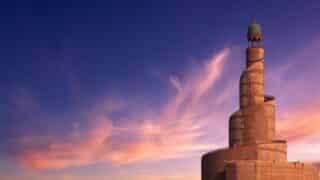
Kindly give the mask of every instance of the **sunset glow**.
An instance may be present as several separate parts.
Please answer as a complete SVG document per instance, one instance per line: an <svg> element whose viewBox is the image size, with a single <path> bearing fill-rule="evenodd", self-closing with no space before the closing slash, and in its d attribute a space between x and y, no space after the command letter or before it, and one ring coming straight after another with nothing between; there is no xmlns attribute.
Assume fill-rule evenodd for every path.
<svg viewBox="0 0 320 180"><path fill-rule="evenodd" d="M319 51L320 47L319 13L320 2L307 4L294 2L288 9L287 3L269 2L262 6L245 1L230 7L227 2L204 1L203 4L187 1L182 4L173 1L171 6L164 3L128 2L124 4L82 2L49 4L44 3L19 4L9 4L2 18L12 23L3 28L1 47L3 52L1 70L2 95L0 136L0 180L125 180L200 180L200 158L203 153L227 146L228 116L237 109L239 77L245 62L244 52L247 45L245 37L246 27L252 15L256 15L264 27L266 39L263 43L265 51L266 92L275 96L277 101L276 124L278 138L288 140L288 160L305 161L309 163L320 164L320 87L319 83L320 71ZM300 10L299 18L293 18L298 10Z"/></svg>

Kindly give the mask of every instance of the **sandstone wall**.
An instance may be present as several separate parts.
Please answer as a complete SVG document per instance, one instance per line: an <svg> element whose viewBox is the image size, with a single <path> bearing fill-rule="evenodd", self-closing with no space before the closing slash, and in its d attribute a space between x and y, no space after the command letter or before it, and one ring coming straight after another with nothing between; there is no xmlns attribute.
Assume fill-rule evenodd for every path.
<svg viewBox="0 0 320 180"><path fill-rule="evenodd" d="M316 168L310 165L302 163L297 162L293 162L289 163L290 162L257 161L235 161L227 164L225 174L225 180L318 180L318 174Z"/></svg>
<svg viewBox="0 0 320 180"><path fill-rule="evenodd" d="M202 163L201 172L202 180L225 180L225 173L226 163L231 161L238 160L252 160L275 161L280 161L287 162L286 156L287 158L286 149L286 144L283 140L282 141L264 144L259 144L247 146L243 146L227 149L222 149L205 154L202 158Z"/></svg>

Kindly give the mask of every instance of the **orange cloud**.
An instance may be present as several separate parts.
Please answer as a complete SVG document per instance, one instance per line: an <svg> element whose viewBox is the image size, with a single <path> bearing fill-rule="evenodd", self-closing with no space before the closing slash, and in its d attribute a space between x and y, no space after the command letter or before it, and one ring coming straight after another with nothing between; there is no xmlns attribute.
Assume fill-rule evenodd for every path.
<svg viewBox="0 0 320 180"><path fill-rule="evenodd" d="M277 125L278 132L280 137L289 141L297 141L314 134L320 133L320 112L318 108L318 103L315 103L310 105L310 107L306 107L300 110L293 111L281 114L279 123Z"/></svg>
<svg viewBox="0 0 320 180"><path fill-rule="evenodd" d="M85 131L78 129L79 125L76 123L70 134L62 140L55 137L24 137L19 140L20 147L29 147L25 150L19 151L16 155L17 160L28 167L39 169L63 168L73 166L82 166L100 162L118 165L146 161L158 161L164 159L180 158L194 156L198 156L200 151L207 151L221 146L221 142L226 141L226 128L219 124L219 128L214 128L217 120L221 120L227 125L227 116L231 111L230 105L225 108L227 112L218 111L222 102L229 101L231 95L234 95L234 82L227 83L226 87L218 92L212 92L221 78L227 58L230 54L229 50L225 49L214 56L202 67L195 73L188 74L183 82L177 76L171 76L168 81L177 90L175 96L169 97L166 104L153 112L142 109L135 118L129 117L125 125L115 125L110 115L113 112L123 108L127 102L107 101L97 104L88 117L94 127ZM285 102L286 108L278 108L279 116L277 120L278 137L289 140L289 158L312 161L320 161L319 157L320 115L318 111L319 104L317 100L319 96L305 93L305 89L316 89L313 81L306 81L305 77L311 77L310 72L303 72L302 77L296 77L296 68L300 68L299 59L268 72L267 82L272 82L271 93L280 99L280 104ZM28 98L17 101L20 105L28 107L27 114L39 114L42 110L33 99L30 107L27 103ZM203 137L207 137L213 132L216 140L209 143L202 141ZM310 65L318 62L309 61ZM309 55L313 53L303 51ZM304 57L304 54L296 56ZM288 80L284 77L292 77Z"/></svg>
<svg viewBox="0 0 320 180"><path fill-rule="evenodd" d="M198 117L198 114L202 112L196 107L200 104L196 104L201 98L215 83L221 74L226 58L229 53L229 49L225 49L213 57L205 66L203 71L195 77L190 78L187 84L181 84L176 77L169 80L178 91L175 97L169 100L168 104L162 108L161 113L157 116L143 118L136 121L139 122L143 122L134 136L140 137L139 140L125 145L119 150L112 153L111 160L118 163L125 163L139 161L175 158L190 156L190 153L202 150L206 150L213 146L199 142L198 139L207 132L201 130L208 122Z"/></svg>
<svg viewBox="0 0 320 180"><path fill-rule="evenodd" d="M219 112L219 106L224 102L229 100L235 89L234 82L228 82L223 90L218 92L214 91L218 81L221 77L230 52L229 49L224 49L213 57L195 73L189 73L181 82L179 77L171 76L168 81L177 90L175 96L169 97L166 104L153 112L142 109L135 118L129 117L124 125L114 125L110 114L126 106L126 102L106 101L97 104L89 114L90 124L95 125L92 129L79 130L79 124L75 123L74 128L64 140L53 137L24 137L20 139L20 145L30 147L16 154L18 161L28 167L39 169L63 168L73 166L81 166L101 162L112 163L116 165L146 161L158 161L164 159L180 158L194 156L198 156L199 152L213 149L221 146L221 142L226 141L226 127L214 129L214 124L220 120L227 122L226 118L229 112ZM316 139L320 134L320 114L317 110L318 104L315 99L313 102L307 101L309 105L302 108L288 106L284 109L280 107L277 127L279 138L289 140L289 156L302 160L315 159L314 156L320 155L312 151L306 153L303 148L308 140L320 144ZM297 88L303 84L307 87L303 78L294 78L290 81L284 79L296 66L286 64L272 71L267 77L274 87L275 95L282 98L280 102L298 102L307 98L296 96ZM208 127L213 128L216 141L207 142L202 140L210 135L211 131ZM309 145L320 152L320 148L311 143ZM40 107L32 100L32 107ZM20 99L19 103L23 105L26 101ZM309 157L305 155L310 154L314 157ZM34 108L39 112L41 108ZM276 86L281 84L281 88ZM229 104L227 109L231 109ZM27 112L32 112L32 109Z"/></svg>
<svg viewBox="0 0 320 180"><path fill-rule="evenodd" d="M316 83L319 72L319 61L317 60L318 54L317 52L320 46L320 38L315 38L310 44L305 46L305 48L295 52L280 66L272 70L267 76L267 82L272 82L271 90L277 98L278 115L277 120L277 132L279 138L288 140L288 158L292 160L299 160L311 162L316 161L320 161L320 112L319 110L320 86ZM306 59L309 61L306 63Z"/></svg>
<svg viewBox="0 0 320 180"><path fill-rule="evenodd" d="M98 161L99 155L104 152L105 146L108 139L111 136L112 128L109 120L101 120L96 128L92 130L84 135L82 135L86 137L80 137L73 139L69 142L63 143L55 142L49 143L45 145L38 148L38 143L42 143L35 139L31 139L23 143L28 143L27 145L35 146L30 149L17 154L17 158L19 162L28 167L38 169L42 169L55 168L53 169L63 168L71 166L77 166L91 164Z"/></svg>
<svg viewBox="0 0 320 180"><path fill-rule="evenodd" d="M27 146L27 149L19 151L16 156L19 162L28 167L38 169L56 169L74 166L80 166L100 162L110 162L116 164L121 164L132 163L142 161L157 161L163 159L189 157L200 151L206 151L215 147L199 140L208 132L203 130L207 125L208 121L208 117L212 117L207 108L204 110L201 102L210 101L203 97L215 84L220 77L230 50L226 49L213 56L203 68L199 70L200 74L192 74L185 83L181 83L178 78L170 78L170 82L178 90L176 95L168 99L168 103L161 107L159 112L141 112L139 116L128 120L128 125L116 126L113 122L110 113L123 107L116 103L101 103L92 111L89 118L95 126L87 132L83 132L79 130L79 124L74 124L74 131L70 132L69 136L62 139L51 137L45 137L39 141L38 137L24 137L19 141L21 147Z"/></svg>
<svg viewBox="0 0 320 180"><path fill-rule="evenodd" d="M218 92L210 90L215 88L223 72L227 58L230 54L229 49L225 49L214 56L202 67L195 73L189 73L182 82L179 77L171 76L168 81L177 91L173 97L169 97L167 103L155 111L147 112L143 109L133 118L129 116L126 125L115 125L110 115L113 112L123 108L127 102L106 101L98 104L90 114L89 118L94 127L84 132L78 130L78 124L74 124L74 130L62 141L54 137L25 137L20 140L21 147L25 145L31 148L20 151L16 156L19 161L28 167L39 169L61 168L86 165L99 162L104 162L116 164L124 164L145 161L158 161L164 159L180 158L198 155L200 151L207 151L221 146L221 142L226 141L226 127L218 128L214 129L214 124L220 120L226 121L228 113L219 111L219 107L222 102L229 101L235 90L234 82L227 83L226 87ZM292 64L286 64L269 72L267 78L269 82L273 82L272 87L276 97L280 97L281 102L289 102L285 109L280 107L277 121L278 137L289 140L289 156L303 160L311 160L320 155L313 151L306 152L305 147L307 146L316 151L320 152L320 147L313 145L320 142L316 140L320 134L320 114L317 109L318 105L315 97L312 102L304 95L296 96L300 86L307 88L313 87L311 82L306 82L304 78L296 78L290 73L295 71L297 61L293 61ZM209 143L202 140L210 135L213 128L216 140ZM32 107L39 112L39 106L32 100ZM292 106L301 101L305 102L300 107ZM285 79L286 76L291 76L292 80ZM17 101L23 105L24 101ZM311 153L311 157L305 155ZM302 52L307 54L311 52ZM32 112L31 108L28 113Z"/></svg>

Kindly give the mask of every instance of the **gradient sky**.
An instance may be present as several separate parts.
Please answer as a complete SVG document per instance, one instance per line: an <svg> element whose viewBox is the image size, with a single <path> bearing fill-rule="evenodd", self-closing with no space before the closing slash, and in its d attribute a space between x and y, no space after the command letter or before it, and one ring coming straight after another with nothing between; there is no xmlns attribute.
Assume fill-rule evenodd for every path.
<svg viewBox="0 0 320 180"><path fill-rule="evenodd" d="M263 45L266 53L266 92L275 96L277 103L277 138L288 140L288 160L298 160L314 163L320 163L320 57L320 0L305 1L279 0L259 1L169 0L149 0L61 1L2 1L0 8L0 81L1 85L0 92L0 180L7 180L138 180L165 180L200 179L200 158L202 153L227 146L227 136L228 116L238 108L238 81L245 64L246 32L248 25L253 16L262 25L264 37Z"/></svg>

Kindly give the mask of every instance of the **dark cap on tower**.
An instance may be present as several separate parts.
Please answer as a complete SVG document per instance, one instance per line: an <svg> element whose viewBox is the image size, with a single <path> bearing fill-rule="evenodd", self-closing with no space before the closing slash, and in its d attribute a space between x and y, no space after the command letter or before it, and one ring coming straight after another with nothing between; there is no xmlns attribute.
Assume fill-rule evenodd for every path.
<svg viewBox="0 0 320 180"><path fill-rule="evenodd" d="M260 24L256 23L255 18L249 26L248 25L248 30L247 35L248 41L254 41L258 42L262 40L262 33Z"/></svg>

